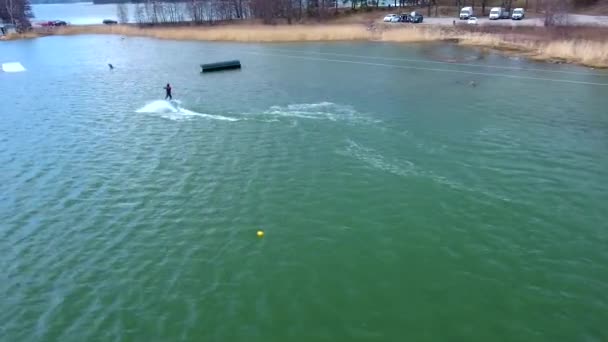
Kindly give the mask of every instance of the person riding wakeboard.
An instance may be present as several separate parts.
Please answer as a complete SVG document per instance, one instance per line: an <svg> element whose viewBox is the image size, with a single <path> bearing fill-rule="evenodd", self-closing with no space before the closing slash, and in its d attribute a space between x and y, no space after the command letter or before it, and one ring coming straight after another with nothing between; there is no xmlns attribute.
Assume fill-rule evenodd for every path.
<svg viewBox="0 0 608 342"><path fill-rule="evenodd" d="M169 83L167 83L166 87L163 88L167 91L166 92L165 100L168 99L172 100L172 95L171 91L172 89Z"/></svg>

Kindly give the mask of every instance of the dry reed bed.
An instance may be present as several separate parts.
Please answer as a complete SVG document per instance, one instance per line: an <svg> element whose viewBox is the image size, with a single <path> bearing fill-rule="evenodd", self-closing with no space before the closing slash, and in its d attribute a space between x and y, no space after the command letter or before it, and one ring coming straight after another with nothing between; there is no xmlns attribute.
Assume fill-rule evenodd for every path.
<svg viewBox="0 0 608 342"><path fill-rule="evenodd" d="M239 25L231 26L227 25L210 27L162 27L142 28L120 25L122 26L74 26L57 29L56 33L61 35L80 34L114 34L128 36L134 36L151 37L161 39L184 40L219 41L258 42L286 42L309 41L340 41L369 40L373 38L371 32L361 25L307 25L277 26L251 25Z"/></svg>
<svg viewBox="0 0 608 342"><path fill-rule="evenodd" d="M39 37L40 35L35 32L28 32L24 33L12 34L5 35L7 36L2 37L2 40L14 40L27 39L31 39Z"/></svg>
<svg viewBox="0 0 608 342"><path fill-rule="evenodd" d="M523 32L514 32L510 30L488 32L413 25L392 28L384 26L370 30L367 26L357 24L339 25L314 25L271 26L257 25L228 25L209 27L163 27L141 28L123 25L111 26L74 26L56 29L52 34L66 35L83 34L113 34L117 35L149 37L161 39L184 40L254 42L300 42L323 41L366 41L413 42L452 41L465 45L512 51L540 60L557 60L576 63L594 67L608 68L608 38L603 34L594 36L576 32L568 36L558 36L549 34L545 31Z"/></svg>

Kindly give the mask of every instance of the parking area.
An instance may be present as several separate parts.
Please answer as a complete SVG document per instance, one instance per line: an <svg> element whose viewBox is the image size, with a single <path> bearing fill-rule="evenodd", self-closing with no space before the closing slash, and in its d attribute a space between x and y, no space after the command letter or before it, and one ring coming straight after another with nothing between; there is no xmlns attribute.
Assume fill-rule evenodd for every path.
<svg viewBox="0 0 608 342"><path fill-rule="evenodd" d="M491 20L486 16L477 16L477 25L488 26L488 25L499 26L544 26L544 17L527 17L522 20L513 20L509 19ZM569 14L564 22L568 25L581 25L604 26L608 27L608 16L597 16L585 15ZM455 25L468 25L466 20L461 20L455 17L427 17L425 11L419 13L425 14L423 24L430 25L449 26ZM378 20L382 20L381 16ZM398 23L390 23L393 24L400 24Z"/></svg>

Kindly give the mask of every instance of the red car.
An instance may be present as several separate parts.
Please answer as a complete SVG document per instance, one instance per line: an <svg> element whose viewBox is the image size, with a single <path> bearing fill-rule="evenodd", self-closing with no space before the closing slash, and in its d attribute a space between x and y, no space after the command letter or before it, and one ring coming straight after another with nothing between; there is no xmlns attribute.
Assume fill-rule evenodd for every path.
<svg viewBox="0 0 608 342"><path fill-rule="evenodd" d="M40 23L40 25L44 27L61 26L66 26L67 24L67 22L60 20L56 20L52 21L49 21Z"/></svg>

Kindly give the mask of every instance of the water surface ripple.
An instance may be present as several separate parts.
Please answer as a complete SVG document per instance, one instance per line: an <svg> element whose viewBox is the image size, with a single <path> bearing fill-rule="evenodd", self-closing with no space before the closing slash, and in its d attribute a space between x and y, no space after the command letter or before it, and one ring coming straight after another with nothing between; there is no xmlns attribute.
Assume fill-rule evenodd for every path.
<svg viewBox="0 0 608 342"><path fill-rule="evenodd" d="M13 341L460 341L608 341L604 326L608 318L608 237L605 205L608 201L608 102L604 88L592 85L606 79L601 71L529 62L451 45L335 44L256 45L160 41L144 39L98 36L62 37L3 43L3 60L22 62L27 72L0 75L0 340ZM579 83L548 82L464 74L285 58L292 55L319 56L374 62L382 58L399 65L441 57L487 65L490 73L511 72L534 78L558 78ZM199 75L198 63L239 57L245 67L241 71ZM172 82L176 101L161 101L165 83ZM473 71L462 64L439 67ZM254 236L257 229L266 230L263 240Z"/></svg>

